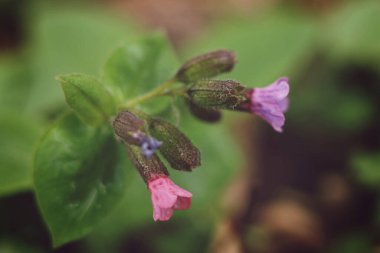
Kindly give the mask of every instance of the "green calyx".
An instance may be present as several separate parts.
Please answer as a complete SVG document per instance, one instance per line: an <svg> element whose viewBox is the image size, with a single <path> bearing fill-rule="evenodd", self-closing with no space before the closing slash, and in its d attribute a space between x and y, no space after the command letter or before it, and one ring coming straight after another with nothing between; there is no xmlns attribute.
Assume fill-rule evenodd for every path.
<svg viewBox="0 0 380 253"><path fill-rule="evenodd" d="M222 118L222 114L220 110L211 108L202 107L196 104L189 99L186 99L187 105L192 115L200 120L210 123L214 123L218 122Z"/></svg>
<svg viewBox="0 0 380 253"><path fill-rule="evenodd" d="M185 171L189 171L201 165L201 156L200 152L186 136L176 127L170 123L159 119L152 119L148 122L150 134L156 138L162 141L163 143L159 150L160 152L165 158L169 163L173 169Z"/></svg>
<svg viewBox="0 0 380 253"><path fill-rule="evenodd" d="M155 153L152 157L148 158L145 157L138 146L130 145L126 145L128 155L130 159L134 165L137 169L144 181L147 183L154 177L157 176L162 176L169 175L169 174L165 166L157 155Z"/></svg>
<svg viewBox="0 0 380 253"><path fill-rule="evenodd" d="M245 88L240 83L230 80L225 81L217 80L200 80L190 87L187 93L191 101L195 104L202 107L208 107L222 109L234 109L242 103L246 101L247 99L244 93Z"/></svg>
<svg viewBox="0 0 380 253"><path fill-rule="evenodd" d="M233 52L225 50L219 50L197 56L184 63L177 73L176 76L177 79L182 82L188 84L202 79L209 78L228 72L232 70L236 62L235 55Z"/></svg>

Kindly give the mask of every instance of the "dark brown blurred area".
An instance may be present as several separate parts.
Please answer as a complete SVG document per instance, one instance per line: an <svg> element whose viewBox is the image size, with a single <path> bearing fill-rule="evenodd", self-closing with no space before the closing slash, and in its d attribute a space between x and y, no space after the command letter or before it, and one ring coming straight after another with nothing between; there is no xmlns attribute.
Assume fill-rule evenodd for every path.
<svg viewBox="0 0 380 253"><path fill-rule="evenodd" d="M0 50L8 51L13 50L21 46L22 43L26 36L25 32L25 28L23 25L24 19L23 14L25 1L2 1L0 4Z"/></svg>

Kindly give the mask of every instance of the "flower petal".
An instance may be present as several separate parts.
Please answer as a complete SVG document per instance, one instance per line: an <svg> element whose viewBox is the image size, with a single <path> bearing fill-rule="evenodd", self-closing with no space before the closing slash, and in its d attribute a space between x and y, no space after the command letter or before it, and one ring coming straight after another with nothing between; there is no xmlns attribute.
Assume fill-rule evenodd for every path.
<svg viewBox="0 0 380 253"><path fill-rule="evenodd" d="M172 181L166 177L160 177L158 178L153 180L149 182L148 186L151 192L152 196L151 195L153 205L155 206L156 205L162 208L169 208L173 207L177 199L177 196L170 190L170 186L167 181L168 180Z"/></svg>
<svg viewBox="0 0 380 253"><path fill-rule="evenodd" d="M286 112L289 106L289 100L287 97L282 100L278 102L278 106L279 104L280 109L282 112Z"/></svg>
<svg viewBox="0 0 380 253"><path fill-rule="evenodd" d="M287 96L289 92L288 78L284 77L280 78L270 85L266 87L262 88L256 88L252 89L251 94L251 111L259 116L269 123L277 132L282 132L282 128L285 122L285 117L283 113L287 110L288 106L288 100Z"/></svg>
<svg viewBox="0 0 380 253"><path fill-rule="evenodd" d="M281 132L283 131L282 128L285 122L285 117L281 110L277 106L273 106L273 107L277 107L277 111L276 109L272 110L265 110L263 109L255 111L255 113L270 124L277 132Z"/></svg>
<svg viewBox="0 0 380 253"><path fill-rule="evenodd" d="M152 201L154 201L159 207L164 208L170 208L174 205L177 200L177 196L167 191L159 190L161 191L156 191L156 193L154 194L152 194Z"/></svg>
<svg viewBox="0 0 380 253"><path fill-rule="evenodd" d="M171 190L175 195L183 197L190 198L192 197L192 194L189 192L181 188L173 183L171 186Z"/></svg>
<svg viewBox="0 0 380 253"><path fill-rule="evenodd" d="M175 209L180 210L188 209L190 207L192 194L176 185L166 176L160 176L158 177L153 177L152 180L148 182L148 187L151 192L151 197L153 208L153 219L155 220L166 221L170 219Z"/></svg>
<svg viewBox="0 0 380 253"><path fill-rule="evenodd" d="M261 88L254 88L254 93L253 95L258 98L260 98L260 100L264 102L277 101L283 100L287 95L288 97L289 91L288 78L284 77L280 78L273 83L265 87Z"/></svg>
<svg viewBox="0 0 380 253"><path fill-rule="evenodd" d="M153 217L154 221L158 221L156 220L162 221L166 221L170 219L172 217L173 213L173 208L161 208L157 206L153 206L154 208L153 213Z"/></svg>
<svg viewBox="0 0 380 253"><path fill-rule="evenodd" d="M191 204L191 198L185 197L178 197L176 202L174 206L174 209L177 210L185 210L190 208Z"/></svg>

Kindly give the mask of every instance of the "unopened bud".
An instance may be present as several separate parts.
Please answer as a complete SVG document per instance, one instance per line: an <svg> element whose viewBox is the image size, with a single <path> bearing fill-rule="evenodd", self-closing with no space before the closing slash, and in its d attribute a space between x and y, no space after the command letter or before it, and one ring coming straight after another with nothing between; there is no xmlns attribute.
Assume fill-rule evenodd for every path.
<svg viewBox="0 0 380 253"><path fill-rule="evenodd" d="M145 133L144 124L145 126L145 121L139 118L131 112L127 111L122 111L124 112L119 113L113 122L113 127L116 134L123 142L127 144L136 145L140 146L141 152L146 158L150 158L160 146L161 146L162 142L157 140Z"/></svg>
<svg viewBox="0 0 380 253"><path fill-rule="evenodd" d="M113 127L115 132L117 136L123 140L125 142L131 144L139 145L140 143L136 135L144 130L144 126L145 122L141 119L139 118L135 115L128 111L124 111L119 113L113 122Z"/></svg>
<svg viewBox="0 0 380 253"><path fill-rule="evenodd" d="M175 78L180 81L186 83L190 83L202 79L213 77L218 75L224 73L228 72L232 70L236 61L234 53L230 51L224 50L218 50L195 57L184 63L177 73Z"/></svg>
<svg viewBox="0 0 380 253"><path fill-rule="evenodd" d="M201 162L201 156L200 152L184 134L177 128L173 125L168 122L158 119L152 119L149 123L149 129L151 133L154 137L159 139L163 141L163 143L159 150L161 153L169 163L173 169L180 170L190 171L195 168L199 166Z"/></svg>
<svg viewBox="0 0 380 253"><path fill-rule="evenodd" d="M220 110L215 109L211 108L207 108L199 106L191 101L192 100L187 100L187 102L189 109L192 114L192 115L201 120L204 121L211 123L213 123L217 122L221 119L222 115L220 111Z"/></svg>
<svg viewBox="0 0 380 253"><path fill-rule="evenodd" d="M169 174L165 166L156 154L153 154L151 158L146 158L145 156L137 146L130 145L126 145L129 157L139 172L144 181L147 183L154 177L160 176L169 175Z"/></svg>
<svg viewBox="0 0 380 253"><path fill-rule="evenodd" d="M247 100L247 98L244 93L245 88L240 83L230 80L225 81L217 80L201 80L196 82L193 86L189 88L187 92L191 101L199 106L204 107L231 109L233 109L239 105Z"/></svg>

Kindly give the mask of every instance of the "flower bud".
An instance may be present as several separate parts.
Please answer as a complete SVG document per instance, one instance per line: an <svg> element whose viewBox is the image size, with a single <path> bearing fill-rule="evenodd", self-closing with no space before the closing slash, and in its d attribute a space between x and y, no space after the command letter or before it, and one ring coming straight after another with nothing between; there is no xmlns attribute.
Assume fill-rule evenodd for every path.
<svg viewBox="0 0 380 253"><path fill-rule="evenodd" d="M201 157L200 152L185 135L181 132L173 125L165 121L158 119L152 119L149 123L149 129L152 135L156 138L163 140L163 143L159 150L161 153L169 163L173 169L179 170L190 171L196 167L200 166L201 161Z"/></svg>
<svg viewBox="0 0 380 253"><path fill-rule="evenodd" d="M139 172L144 181L147 183L155 177L160 176L165 176L169 175L169 174L165 166L156 154L153 154L151 158L146 158L145 156L137 146L130 145L126 145L127 150L129 157Z"/></svg>
<svg viewBox="0 0 380 253"><path fill-rule="evenodd" d="M218 75L224 73L228 72L232 70L236 61L234 53L230 51L224 50L218 50L195 57L184 63L177 73L175 78L180 81L186 83L190 83L202 79L213 77Z"/></svg>
<svg viewBox="0 0 380 253"><path fill-rule="evenodd" d="M161 145L163 143L157 140L145 133L145 121L139 118L129 111L125 111L118 114L116 118L113 122L113 127L116 134L122 141L128 144L136 145L140 146L141 152L146 158L150 158L154 153Z"/></svg>
<svg viewBox="0 0 380 253"><path fill-rule="evenodd" d="M240 104L246 101L247 99L244 93L245 88L240 83L230 80L225 81L215 80L201 80L196 82L193 86L189 88L187 92L192 102L197 105L203 107L208 107L226 109L234 109Z"/></svg>
<svg viewBox="0 0 380 253"><path fill-rule="evenodd" d="M124 111L119 113L113 122L113 127L115 132L117 136L127 143L136 145L140 145L140 141L136 138L136 134L144 131L144 126L145 122L141 119L139 118L135 115L128 111Z"/></svg>
<svg viewBox="0 0 380 253"><path fill-rule="evenodd" d="M217 122L221 119L222 115L220 111L216 109L208 108L206 108L199 106L191 101L192 100L188 100L186 101L191 113L197 118L203 121L210 122L208 123L213 123Z"/></svg>

